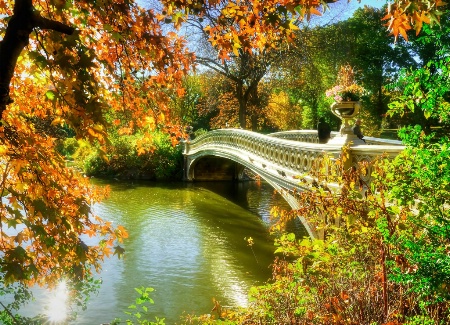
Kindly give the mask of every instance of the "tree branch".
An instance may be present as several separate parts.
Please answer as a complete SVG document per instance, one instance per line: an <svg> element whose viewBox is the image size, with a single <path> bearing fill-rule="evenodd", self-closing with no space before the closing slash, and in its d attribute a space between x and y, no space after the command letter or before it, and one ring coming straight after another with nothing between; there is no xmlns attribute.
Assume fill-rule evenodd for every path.
<svg viewBox="0 0 450 325"><path fill-rule="evenodd" d="M48 19L36 14L35 17L35 27L38 27L42 29L48 29L56 31L64 34L71 35L74 33L75 29L74 27L68 26L60 22Z"/></svg>
<svg viewBox="0 0 450 325"><path fill-rule="evenodd" d="M224 67L219 63L212 59L207 58L198 56L196 58L196 62L199 64L206 66L228 78L236 82L239 82L240 80L239 78L233 75Z"/></svg>
<svg viewBox="0 0 450 325"><path fill-rule="evenodd" d="M41 16L34 8L31 0L16 0L14 7L14 12L8 25L3 39L0 43L0 118L7 105L13 102L9 95L10 84L12 79L19 55L29 42L29 36L33 29L37 27L44 29L48 29L71 35L76 29L59 22L50 20Z"/></svg>

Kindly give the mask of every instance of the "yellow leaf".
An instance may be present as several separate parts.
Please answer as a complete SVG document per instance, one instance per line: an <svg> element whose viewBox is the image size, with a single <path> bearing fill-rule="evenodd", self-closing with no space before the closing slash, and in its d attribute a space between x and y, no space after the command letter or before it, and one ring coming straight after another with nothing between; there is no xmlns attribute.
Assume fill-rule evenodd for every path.
<svg viewBox="0 0 450 325"><path fill-rule="evenodd" d="M28 184L26 184L22 182L18 182L16 185L16 189L20 192L22 192L28 188Z"/></svg>
<svg viewBox="0 0 450 325"><path fill-rule="evenodd" d="M291 21L289 24L289 29L292 30L299 30L299 27L294 24L292 20Z"/></svg>
<svg viewBox="0 0 450 325"><path fill-rule="evenodd" d="M52 126L61 125L62 125L63 121L64 120L60 117L58 117L54 119L51 124Z"/></svg>
<svg viewBox="0 0 450 325"><path fill-rule="evenodd" d="M0 155L3 155L7 153L8 151L8 147L5 145L0 145Z"/></svg>
<svg viewBox="0 0 450 325"><path fill-rule="evenodd" d="M146 123L150 126L148 127L153 128L155 125L155 121L153 117L151 116L147 116L146 119Z"/></svg>

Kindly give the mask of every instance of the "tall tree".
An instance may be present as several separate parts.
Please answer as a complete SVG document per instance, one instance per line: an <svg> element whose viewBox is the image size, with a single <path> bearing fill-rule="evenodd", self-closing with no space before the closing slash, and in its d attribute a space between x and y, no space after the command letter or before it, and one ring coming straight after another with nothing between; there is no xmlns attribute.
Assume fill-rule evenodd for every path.
<svg viewBox="0 0 450 325"><path fill-rule="evenodd" d="M247 128L247 117L250 105L260 107L260 97L258 91L258 87L261 81L268 71L270 66L274 59L270 54L262 53L260 55L247 53L242 51L238 51L239 53L237 57L233 57L233 62L223 61L214 58L202 57L197 56L197 62L214 70L222 74L232 82L234 87L233 92L239 105L238 115L240 128ZM252 122L251 128L256 131L257 125Z"/></svg>
<svg viewBox="0 0 450 325"><path fill-rule="evenodd" d="M366 91L364 101L364 113L374 121L374 127L379 128L382 116L387 110L387 105L389 98L386 86L395 76L401 68L415 64L412 53L401 39L394 45L388 31L380 22L385 15L384 9L378 9L365 6L364 8L357 9L352 16L346 20L323 26L319 26L298 31L292 50L284 63L280 68L288 72L283 75L283 80L290 82L293 86L291 91L294 96L309 106L313 123L309 127L315 125L318 116L327 115L329 111L329 104L324 97L325 90L335 83L338 69L341 65L350 64L357 72L358 83L364 87Z"/></svg>
<svg viewBox="0 0 450 325"><path fill-rule="evenodd" d="M349 20L343 23L350 32L354 41L349 61L352 66L359 71L360 83L369 92L371 96L367 102L373 108L371 110L374 118L380 120L382 115L386 113L389 99L385 88L387 83L394 79L401 68L415 65L415 61L403 40L399 40L393 45L389 37L389 33L380 23L385 15L385 9L379 9L366 7L357 10Z"/></svg>
<svg viewBox="0 0 450 325"><path fill-rule="evenodd" d="M230 31L228 38L233 38L233 31L239 30L239 24L231 19L226 19L218 18L219 13L216 8L211 7L206 10L200 20L194 17L188 19L187 24L191 43L195 44L196 62L201 65L223 75L233 86L232 92L239 106L238 114L239 126L245 129L248 127L254 130L258 128L257 122L259 118L258 113L261 104L261 100L259 92L261 82L268 72L271 65L281 59L283 51L279 49L276 44L272 44L261 49L255 49L251 51L247 51L238 45L232 49L232 53L224 52L216 42L215 37L211 37L209 30L210 26L221 24ZM246 124L249 119L251 125Z"/></svg>
<svg viewBox="0 0 450 325"><path fill-rule="evenodd" d="M390 108L389 115L392 116L401 115L396 117L396 119L400 125L415 124L419 124L426 133L433 133L432 127L436 127L441 134L447 136L450 128L450 80L448 72L450 68L450 61L448 55L450 48L449 32L450 30L450 16L447 11L442 17L440 26L425 26L422 35L418 38L412 39L412 46L422 55L415 57L418 61L418 66L402 70L398 79L392 83L391 88L394 94L393 101L389 104Z"/></svg>
<svg viewBox="0 0 450 325"><path fill-rule="evenodd" d="M2 116L0 131L0 190L2 194L0 209L0 293L6 287L18 283L28 286L35 284L52 286L65 277L69 282L89 285L92 272L101 268L101 260L113 254L122 255L124 249L116 243L128 235L122 226L114 227L94 214L90 207L104 196L103 191L91 187L88 180L66 165L65 161L56 153L54 136L39 121L50 119L53 126L63 126L74 131L78 137L83 137L102 145L106 143L107 113L113 109L119 117L113 122L125 130L158 128L169 131L178 130L171 119L167 103L171 92L180 92L181 78L188 70L193 58L185 48L185 42L174 34L164 35L154 11L141 9L132 1L44 1L19 0L0 2L0 33L3 37L0 43L0 112Z"/></svg>

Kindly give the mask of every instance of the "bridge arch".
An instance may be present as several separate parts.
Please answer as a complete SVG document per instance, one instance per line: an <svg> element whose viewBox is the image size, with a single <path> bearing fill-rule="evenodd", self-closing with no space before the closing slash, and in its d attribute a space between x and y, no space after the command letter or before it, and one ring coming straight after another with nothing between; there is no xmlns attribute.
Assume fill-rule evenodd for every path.
<svg viewBox="0 0 450 325"><path fill-rule="evenodd" d="M278 192L290 206L293 210L297 210L299 208L297 199L291 193L281 186L265 173L260 170L237 154L230 153L226 154L213 154L210 152L204 151L193 157L186 162L187 172L187 179L191 181L196 180L242 180L244 177L244 171L246 167L254 173L258 175ZM205 178L200 177L196 177L196 168L201 161L209 159L210 157L219 158L226 164L228 162L233 162L237 164L234 167L228 170L228 177L217 178L217 175ZM301 216L298 216L308 233L312 238L316 238L319 236L313 226L309 224L307 220ZM217 171L217 167L212 169Z"/></svg>

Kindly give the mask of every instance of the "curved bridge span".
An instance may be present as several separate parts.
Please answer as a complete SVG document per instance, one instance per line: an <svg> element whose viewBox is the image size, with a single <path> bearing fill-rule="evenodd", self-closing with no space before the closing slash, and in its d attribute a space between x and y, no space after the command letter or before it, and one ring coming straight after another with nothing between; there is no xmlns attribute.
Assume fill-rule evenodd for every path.
<svg viewBox="0 0 450 325"><path fill-rule="evenodd" d="M315 160L325 154L337 159L341 153L342 145L318 144L317 131L313 130L305 130L281 132L267 135L240 129L219 129L207 133L190 142L184 142L184 155L185 159L184 172L184 178L189 181L202 180L241 180L244 176L244 169L248 168L267 182L282 195L295 211L299 206L292 192L307 190L307 187L301 186L298 180L298 176L306 176L313 171ZM384 153L395 156L404 148L399 141L387 140L372 138L365 138L367 144L350 147L350 163L355 165L361 161L369 161ZM299 216L311 237L316 238L319 237L313 226ZM336 131L331 136L338 136Z"/></svg>

